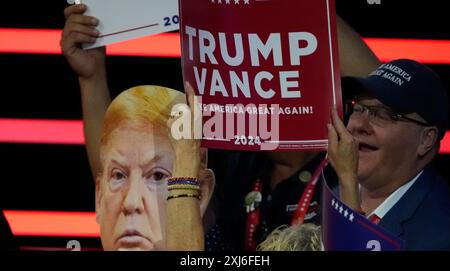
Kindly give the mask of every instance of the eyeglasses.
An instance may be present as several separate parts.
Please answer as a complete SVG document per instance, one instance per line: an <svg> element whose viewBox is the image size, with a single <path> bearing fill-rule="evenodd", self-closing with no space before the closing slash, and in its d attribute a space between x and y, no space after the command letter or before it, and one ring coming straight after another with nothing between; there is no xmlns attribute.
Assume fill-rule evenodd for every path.
<svg viewBox="0 0 450 271"><path fill-rule="evenodd" d="M428 123L408 117L402 114L396 113L392 109L382 106L370 106L361 104L355 101L352 101L350 106L346 107L352 111L347 113L349 113L350 118L358 118L362 116L366 112L368 112L369 121L376 125L382 126L391 123L399 121L407 121L415 123L422 126L431 126Z"/></svg>

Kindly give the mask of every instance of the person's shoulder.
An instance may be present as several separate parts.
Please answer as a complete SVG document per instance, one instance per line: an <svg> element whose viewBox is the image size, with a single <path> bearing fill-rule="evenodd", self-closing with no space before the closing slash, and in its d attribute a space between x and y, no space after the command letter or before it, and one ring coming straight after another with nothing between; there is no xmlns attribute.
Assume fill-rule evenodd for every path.
<svg viewBox="0 0 450 271"><path fill-rule="evenodd" d="M431 167L427 167L424 171L424 175L425 181L430 182L431 187L430 188L430 192L427 198L435 202L441 204L446 202L449 210L450 208L450 187L448 183L435 169Z"/></svg>
<svg viewBox="0 0 450 271"><path fill-rule="evenodd" d="M410 206L414 205L415 200L418 205L413 210L412 216L407 219L403 224L407 238L407 246L409 250L435 250L450 249L450 189L445 180L432 168L426 168L414 185L416 189L412 187L408 198L413 201L407 201Z"/></svg>
<svg viewBox="0 0 450 271"><path fill-rule="evenodd" d="M428 221L437 223L435 225L441 225L450 229L450 188L448 184L445 179L443 179L439 173L432 168L430 167L425 169L422 177L424 182L429 182L430 188L423 201L421 205L422 214L427 217Z"/></svg>
<svg viewBox="0 0 450 271"><path fill-rule="evenodd" d="M392 210L395 215L405 218L409 218L410 223L415 224L428 224L450 225L450 190L444 179L431 167L426 167L419 177L403 196Z"/></svg>

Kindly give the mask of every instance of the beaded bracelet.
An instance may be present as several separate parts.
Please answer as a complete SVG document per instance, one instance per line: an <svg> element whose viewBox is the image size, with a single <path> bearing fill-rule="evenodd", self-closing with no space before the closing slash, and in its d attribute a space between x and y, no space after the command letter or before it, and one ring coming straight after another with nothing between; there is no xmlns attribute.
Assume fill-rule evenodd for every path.
<svg viewBox="0 0 450 271"><path fill-rule="evenodd" d="M175 177L173 178L169 178L169 181L173 181L188 180L195 181L198 179L194 177Z"/></svg>
<svg viewBox="0 0 450 271"><path fill-rule="evenodd" d="M198 180L169 180L168 183L168 185L187 184L190 185L199 185L199 184Z"/></svg>
<svg viewBox="0 0 450 271"><path fill-rule="evenodd" d="M168 200L179 198L191 197L196 198L199 200L200 200L200 196L197 194L182 194L178 195L172 195L167 197L167 201Z"/></svg>
<svg viewBox="0 0 450 271"><path fill-rule="evenodd" d="M174 178L169 178L168 183L169 186L174 185L194 185L199 186L200 184L197 178L185 177L178 177Z"/></svg>
<svg viewBox="0 0 450 271"><path fill-rule="evenodd" d="M200 187L199 186L189 185L173 185L168 187L168 191L177 190L194 190L199 191L200 189Z"/></svg>

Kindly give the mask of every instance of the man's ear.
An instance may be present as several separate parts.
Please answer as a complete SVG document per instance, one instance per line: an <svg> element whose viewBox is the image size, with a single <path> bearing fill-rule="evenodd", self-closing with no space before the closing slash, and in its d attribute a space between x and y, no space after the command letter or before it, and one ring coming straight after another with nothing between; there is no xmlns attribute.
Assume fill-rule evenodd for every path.
<svg viewBox="0 0 450 271"><path fill-rule="evenodd" d="M438 136L438 129L435 127L427 127L423 129L420 140L418 148L418 153L419 157L423 157L433 149L436 145L437 140Z"/></svg>
<svg viewBox="0 0 450 271"><path fill-rule="evenodd" d="M98 224L100 224L101 210L102 193L103 193L101 187L101 176L97 176L95 180L95 204L96 220Z"/></svg>
<svg viewBox="0 0 450 271"><path fill-rule="evenodd" d="M200 195L201 197L200 206L201 216L203 217L204 214L212 197L214 191L215 185L215 176L214 172L210 169L206 168L203 168L199 170L198 179L200 183L200 187L201 191Z"/></svg>

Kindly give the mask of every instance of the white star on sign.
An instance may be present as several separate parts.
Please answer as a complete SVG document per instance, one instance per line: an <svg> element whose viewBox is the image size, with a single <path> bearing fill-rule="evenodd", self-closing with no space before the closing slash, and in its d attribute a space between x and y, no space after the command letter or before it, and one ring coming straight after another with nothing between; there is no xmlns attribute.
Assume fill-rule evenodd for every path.
<svg viewBox="0 0 450 271"><path fill-rule="evenodd" d="M339 211L340 214L342 214L343 210L343 208L344 207L340 206Z"/></svg>
<svg viewBox="0 0 450 271"><path fill-rule="evenodd" d="M352 223L353 222L354 216L352 212L349 217L349 219Z"/></svg>
<svg viewBox="0 0 450 271"><path fill-rule="evenodd" d="M248 4L246 5L250 4L249 1L251 0L244 0L244 4Z"/></svg>
<svg viewBox="0 0 450 271"><path fill-rule="evenodd" d="M340 205L336 202L335 206L335 210L338 210L339 206Z"/></svg>
<svg viewBox="0 0 450 271"><path fill-rule="evenodd" d="M230 4L231 0L226 0L226 4Z"/></svg>
<svg viewBox="0 0 450 271"><path fill-rule="evenodd" d="M344 212L344 216L346 219L349 213L347 210L347 208Z"/></svg>
<svg viewBox="0 0 450 271"><path fill-rule="evenodd" d="M335 200L333 198L332 200L331 203L332 201L332 206L334 206L335 202Z"/></svg>
<svg viewBox="0 0 450 271"><path fill-rule="evenodd" d="M215 3L215 0L211 0L211 3Z"/></svg>
<svg viewBox="0 0 450 271"><path fill-rule="evenodd" d="M218 0L218 3L221 4L222 2L222 0Z"/></svg>
<svg viewBox="0 0 450 271"><path fill-rule="evenodd" d="M240 0L234 0L235 5L236 4L240 4L239 3Z"/></svg>

